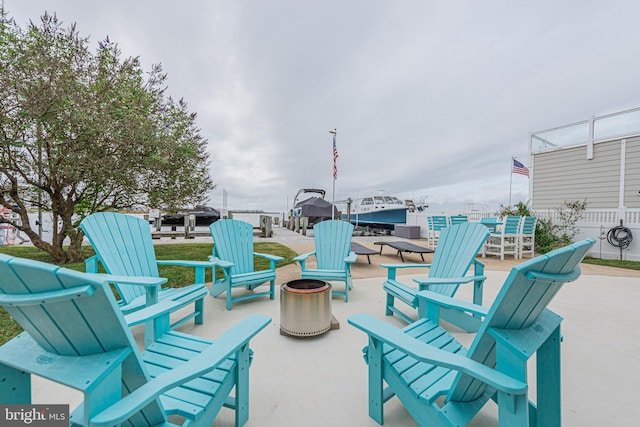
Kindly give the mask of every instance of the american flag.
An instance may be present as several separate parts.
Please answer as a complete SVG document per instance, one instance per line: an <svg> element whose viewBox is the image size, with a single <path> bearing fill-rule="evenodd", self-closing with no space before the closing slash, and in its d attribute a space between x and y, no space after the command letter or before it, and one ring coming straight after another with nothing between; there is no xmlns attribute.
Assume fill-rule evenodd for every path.
<svg viewBox="0 0 640 427"><path fill-rule="evenodd" d="M337 158L339 157L338 152L336 145L336 130L335 130L330 133L333 133L333 174L334 180L337 179Z"/></svg>
<svg viewBox="0 0 640 427"><path fill-rule="evenodd" d="M520 162L515 159L512 159L513 163L512 169L512 173L520 174L529 177L529 169Z"/></svg>

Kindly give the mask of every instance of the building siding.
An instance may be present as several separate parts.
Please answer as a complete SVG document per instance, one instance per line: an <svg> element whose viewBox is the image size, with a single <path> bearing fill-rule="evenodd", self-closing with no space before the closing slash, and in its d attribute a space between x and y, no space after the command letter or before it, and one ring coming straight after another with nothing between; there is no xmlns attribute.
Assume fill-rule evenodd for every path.
<svg viewBox="0 0 640 427"><path fill-rule="evenodd" d="M586 157L586 146L581 146L534 154L534 164L532 188L533 209L551 209L561 207L565 201L578 200L587 200L589 208L614 208L619 206L620 163L620 141L608 141L594 144L594 156L589 161Z"/></svg>
<svg viewBox="0 0 640 427"><path fill-rule="evenodd" d="M640 138L636 137L627 139L626 144L625 180L624 199L624 206L628 208L640 208Z"/></svg>
<svg viewBox="0 0 640 427"><path fill-rule="evenodd" d="M534 142L534 135L552 133L553 129L531 135L529 148L532 169L530 185L531 211L540 218L557 221L559 213L555 210L566 201L587 199L588 206L576 224L578 231L575 241L588 237L599 239L599 246L590 252L591 256L609 259L621 258L640 262L640 186L640 107L632 110L590 119L595 128L594 137L601 140L593 143L593 156L591 160L586 159L588 145L571 146L563 145L559 138L555 148L541 152ZM611 228L622 224L629 228L635 237L627 249L622 250L608 243L605 237ZM598 131L605 128L605 134Z"/></svg>

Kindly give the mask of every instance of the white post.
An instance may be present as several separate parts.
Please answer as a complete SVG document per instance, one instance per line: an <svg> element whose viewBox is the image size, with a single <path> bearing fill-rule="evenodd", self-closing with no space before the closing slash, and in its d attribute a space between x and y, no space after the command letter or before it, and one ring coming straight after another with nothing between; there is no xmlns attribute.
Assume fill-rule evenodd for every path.
<svg viewBox="0 0 640 427"><path fill-rule="evenodd" d="M627 141L626 138L621 140L620 147L620 161L619 192L618 221L625 220L626 213L625 192L625 185L626 163L626 143Z"/></svg>

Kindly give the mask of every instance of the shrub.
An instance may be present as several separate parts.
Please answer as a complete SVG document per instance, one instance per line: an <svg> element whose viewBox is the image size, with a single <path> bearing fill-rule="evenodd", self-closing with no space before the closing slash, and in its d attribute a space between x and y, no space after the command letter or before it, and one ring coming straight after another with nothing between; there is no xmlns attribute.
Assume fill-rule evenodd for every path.
<svg viewBox="0 0 640 427"><path fill-rule="evenodd" d="M553 209L557 214L557 220L539 218L536 224L535 245L536 252L542 254L558 248L571 244L579 231L576 227L576 223L581 219L588 204L586 199L582 201L565 201L561 207ZM526 216L531 215L529 207L524 202L520 202L514 206L507 206L501 205L499 215L503 217L507 215Z"/></svg>

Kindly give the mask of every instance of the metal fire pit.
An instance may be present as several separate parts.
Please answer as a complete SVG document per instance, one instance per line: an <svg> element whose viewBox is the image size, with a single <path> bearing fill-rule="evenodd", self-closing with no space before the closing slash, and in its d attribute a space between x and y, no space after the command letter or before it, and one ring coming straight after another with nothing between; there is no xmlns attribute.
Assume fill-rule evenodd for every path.
<svg viewBox="0 0 640 427"><path fill-rule="evenodd" d="M331 329L335 329L339 326L335 320L332 321L331 306L331 285L324 281L309 279L298 279L286 283L281 286L280 298L281 324L280 333L284 335L300 337L315 336L325 333Z"/></svg>

